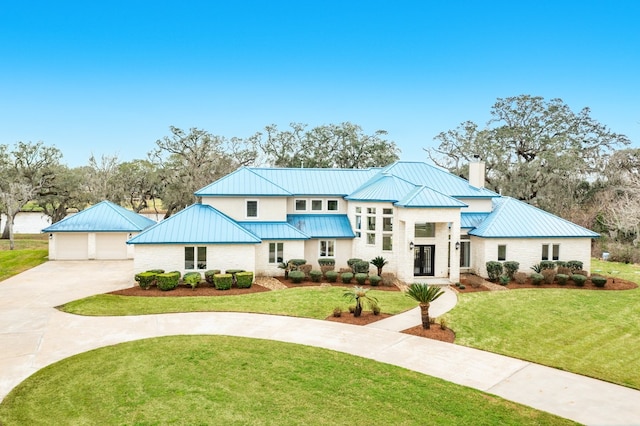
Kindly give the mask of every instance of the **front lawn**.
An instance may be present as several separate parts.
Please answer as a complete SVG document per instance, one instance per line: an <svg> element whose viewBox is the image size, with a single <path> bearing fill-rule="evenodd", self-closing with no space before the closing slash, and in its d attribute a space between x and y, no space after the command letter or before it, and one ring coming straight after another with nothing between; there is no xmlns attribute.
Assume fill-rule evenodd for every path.
<svg viewBox="0 0 640 426"><path fill-rule="evenodd" d="M527 289L507 291L460 294L457 307L445 316L448 325L456 331L456 343L514 357L640 389L640 358L637 353L640 343L640 288L623 291L595 291L572 289ZM593 272L640 282L640 267L609 262L594 261L592 265Z"/></svg>
<svg viewBox="0 0 640 426"><path fill-rule="evenodd" d="M189 297L142 297L101 294L70 302L60 307L62 311L75 314L101 316L155 314L162 313L219 311L220 312L249 312L323 319L330 315L335 307L341 307L345 312L351 303L342 296L346 289L345 287L301 287L239 296ZM383 313L396 314L417 306L416 302L405 296L403 292L372 290L368 294L377 298Z"/></svg>
<svg viewBox="0 0 640 426"><path fill-rule="evenodd" d="M4 280L41 264L47 261L48 251L48 238L46 234L19 234L14 236L14 250L9 250L10 244L10 240L0 240L0 281Z"/></svg>
<svg viewBox="0 0 640 426"><path fill-rule="evenodd" d="M270 425L337 425L370 424L399 425L449 424L502 425L554 425L575 424L567 420L478 391L397 367L350 355L318 348L264 340L219 336L173 336L124 343L79 354L42 369L15 388L0 405L0 425L66 424L107 425L187 424Z"/></svg>

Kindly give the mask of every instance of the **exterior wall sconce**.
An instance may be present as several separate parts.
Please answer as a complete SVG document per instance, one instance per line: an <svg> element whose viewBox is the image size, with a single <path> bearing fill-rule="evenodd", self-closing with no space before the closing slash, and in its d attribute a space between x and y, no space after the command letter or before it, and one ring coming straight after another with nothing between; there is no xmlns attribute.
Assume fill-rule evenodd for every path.
<svg viewBox="0 0 640 426"><path fill-rule="evenodd" d="M456 242L455 245L455 250L459 250L460 246L460 242Z"/></svg>
<svg viewBox="0 0 640 426"><path fill-rule="evenodd" d="M130 233L129 232L128 237L127 239L131 239L132 237L132 233Z"/></svg>
<svg viewBox="0 0 640 426"><path fill-rule="evenodd" d="M414 244L415 243L411 242L409 244L409 249L410 251L414 249Z"/></svg>
<svg viewBox="0 0 640 426"><path fill-rule="evenodd" d="M53 235L51 232L49 235L49 236L50 241L53 237Z"/></svg>

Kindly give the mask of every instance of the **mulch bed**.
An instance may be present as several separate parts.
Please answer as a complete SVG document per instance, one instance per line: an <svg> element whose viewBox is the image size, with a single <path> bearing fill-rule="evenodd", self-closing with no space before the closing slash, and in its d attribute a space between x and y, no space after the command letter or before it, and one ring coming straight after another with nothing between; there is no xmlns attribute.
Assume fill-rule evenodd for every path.
<svg viewBox="0 0 640 426"><path fill-rule="evenodd" d="M639 287L636 283L619 278L608 278L607 282L604 287L597 287L588 279L583 287L576 286L570 279L565 285L560 285L555 282L552 284L543 283L539 285L534 285L529 277L524 284L519 284L514 281L503 287L513 290L528 288L534 288L538 289L543 288L548 288L582 290L629 290ZM451 286L460 293L468 293L482 291L489 291L491 290L483 285L475 286L471 285L471 281L463 276L460 281L460 283L465 285L466 289L461 289L458 287Z"/></svg>
<svg viewBox="0 0 640 426"><path fill-rule="evenodd" d="M189 285L179 285L176 289L168 291L160 291L157 287L153 286L146 290L142 289L137 285L133 287L115 291L108 293L109 294L129 296L156 297L178 297L201 296L221 296L240 295L263 292L270 291L270 290L254 283L251 288L245 289L232 288L228 290L218 290L209 283L203 282L194 290Z"/></svg>
<svg viewBox="0 0 640 426"><path fill-rule="evenodd" d="M354 286L359 286L355 280L355 278L350 284L346 284L341 282L328 283L324 278L319 282L314 282L306 280L299 283L294 283L290 280L283 277L273 277L289 288L304 287L327 285L336 287L340 287L351 288ZM378 290L383 291L401 291L395 285L391 286L380 285L376 286L371 286L367 284L360 286L366 289Z"/></svg>

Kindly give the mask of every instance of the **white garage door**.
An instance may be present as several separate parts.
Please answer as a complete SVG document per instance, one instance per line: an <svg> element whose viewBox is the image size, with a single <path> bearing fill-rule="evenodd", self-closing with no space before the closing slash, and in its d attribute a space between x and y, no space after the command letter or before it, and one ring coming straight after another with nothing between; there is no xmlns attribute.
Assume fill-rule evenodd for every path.
<svg viewBox="0 0 640 426"><path fill-rule="evenodd" d="M55 237L56 239L56 258L62 260L82 260L88 258L88 233L57 233Z"/></svg>
<svg viewBox="0 0 640 426"><path fill-rule="evenodd" d="M127 234L123 233L96 233L96 259L127 259L127 248L126 244L127 238Z"/></svg>

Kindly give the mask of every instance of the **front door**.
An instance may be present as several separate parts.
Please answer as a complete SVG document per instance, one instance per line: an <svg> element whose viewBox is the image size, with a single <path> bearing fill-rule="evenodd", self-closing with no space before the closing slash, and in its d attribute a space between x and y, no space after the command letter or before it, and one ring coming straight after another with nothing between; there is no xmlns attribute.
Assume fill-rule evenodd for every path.
<svg viewBox="0 0 640 426"><path fill-rule="evenodd" d="M435 245L416 245L414 248L414 276L434 276L435 249Z"/></svg>

